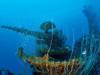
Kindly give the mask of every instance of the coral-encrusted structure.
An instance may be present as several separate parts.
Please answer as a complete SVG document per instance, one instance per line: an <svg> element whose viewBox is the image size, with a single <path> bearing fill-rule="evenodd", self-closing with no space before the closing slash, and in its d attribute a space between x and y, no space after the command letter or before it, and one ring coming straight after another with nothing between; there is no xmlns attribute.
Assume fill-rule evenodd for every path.
<svg viewBox="0 0 100 75"><path fill-rule="evenodd" d="M76 58L72 59L71 59L67 61L57 61L54 59L50 57L49 56L48 54L43 56L43 57L30 56L26 55L23 51L23 48L19 48L19 50L18 54L21 59L23 59L23 61L28 62L30 65L35 67L35 69L38 74L36 75L78 75L79 67L84 65L83 64L83 63L81 59L74 59Z"/></svg>
<svg viewBox="0 0 100 75"><path fill-rule="evenodd" d="M85 67L84 68L83 74L84 73L88 73L88 75L100 75L100 69L99 71L100 67L100 64L99 66L100 62L100 58L99 60L100 56L99 53L100 55L100 30L98 26L100 25L99 23L100 17L98 17L98 16L94 10L93 10L92 6L86 6L83 12L86 18L87 18L88 25L89 29L88 27L89 31L89 34L82 37L78 40L75 42L74 55L74 56L79 57L80 55L84 55L86 60L85 60L87 63ZM83 53L83 54L80 53L84 52Z"/></svg>
<svg viewBox="0 0 100 75"><path fill-rule="evenodd" d="M18 56L25 62L29 63L32 69L36 68L33 71L33 75L35 74L36 75L97 75L96 71L99 65L98 65L100 62L99 56L100 58L100 33L96 26L97 24L96 16L94 14L92 10L90 10L90 8L85 7L84 12L85 15L88 21L89 25L89 34L82 37L82 38L75 42L74 51L70 50L70 48L67 44L66 46L66 41L65 37L61 31L54 29L57 27L53 23L49 21L42 24L41 23L40 29L44 32L32 31L27 29L15 27L7 26L1 26L1 28L3 28L11 30L27 35L33 36L40 40L36 40L37 46L37 51L39 51L40 55L39 57L35 56L28 55L23 52L23 47L20 47L18 51ZM93 68L94 66L94 70ZM95 69L95 72L94 71Z"/></svg>
<svg viewBox="0 0 100 75"><path fill-rule="evenodd" d="M34 69L33 65L34 66L38 69L41 71L40 72L36 71L36 73L40 73L39 75L44 75L42 74L49 75L63 75L63 73L67 74L69 73L73 74L72 73L74 74L75 69L79 67L80 64L78 60L77 62L77 59L70 60L69 62L63 60L69 60L69 59L71 52L70 48L67 44L66 46L66 38L63 34L61 30L54 29L56 28L55 24L51 23L53 22L47 21L46 23L45 21L42 25L41 23L40 29L44 31L42 32L43 31L39 32L33 31L23 28L21 28L10 26L6 26L4 25L0 27L6 29L7 29L21 33L27 35L33 36L37 38L36 40L37 42L36 41L37 45L37 50L40 56L40 57L27 56L27 55L23 53L23 49L22 47L20 48L19 49L18 55L26 62L28 62L32 67L30 68ZM56 61L60 60L59 61L59 62ZM34 74L36 75L38 74ZM40 40L37 40L38 39Z"/></svg>
<svg viewBox="0 0 100 75"><path fill-rule="evenodd" d="M15 26L8 26L4 25L0 27L2 28L14 31L22 34L31 36L36 38L37 48L37 50L40 56L43 56L48 53L49 55L50 56L59 60L63 60L69 57L71 52L70 48L67 44L66 46L66 37L64 36L62 31L60 30L54 29L56 28L55 24L51 23L53 22L48 21L46 22L45 22L40 25L40 29L43 30L41 32L37 31L34 31L23 28L19 28Z"/></svg>

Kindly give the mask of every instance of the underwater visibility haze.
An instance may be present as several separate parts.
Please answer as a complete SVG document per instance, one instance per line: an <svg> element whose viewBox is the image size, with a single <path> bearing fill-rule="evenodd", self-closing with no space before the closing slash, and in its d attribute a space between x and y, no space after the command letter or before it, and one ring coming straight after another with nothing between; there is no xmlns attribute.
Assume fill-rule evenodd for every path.
<svg viewBox="0 0 100 75"><path fill-rule="evenodd" d="M98 0L0 0L0 75L3 75L4 71L6 75L100 75L100 64L99 66L100 60L100 13L100 1Z"/></svg>

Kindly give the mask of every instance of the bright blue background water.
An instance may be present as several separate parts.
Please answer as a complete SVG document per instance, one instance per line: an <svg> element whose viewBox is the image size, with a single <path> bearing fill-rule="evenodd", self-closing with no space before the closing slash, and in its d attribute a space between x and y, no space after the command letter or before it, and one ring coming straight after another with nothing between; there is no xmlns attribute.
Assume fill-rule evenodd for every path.
<svg viewBox="0 0 100 75"><path fill-rule="evenodd" d="M74 32L74 38L77 39L85 33L85 35L88 31L87 21L82 12L84 6L87 2L87 0L0 0L0 25L9 25L13 26L23 27L36 31L40 30L39 29L40 24L44 22L49 20L53 22L57 25L57 28L62 29L68 38L68 43L71 44L72 42L72 35ZM31 38L33 37L27 37L23 35L19 34L15 32L3 29L0 29L0 68L5 68L9 69L14 72L19 73L23 73L24 69L24 65L22 61L18 58L17 53L17 48L20 46L24 46L25 48L25 52L28 52L26 53L36 55L36 52L34 48L35 44L34 43L34 39ZM27 64L27 70L28 74L30 70ZM98 1L100 0L96 0Z"/></svg>

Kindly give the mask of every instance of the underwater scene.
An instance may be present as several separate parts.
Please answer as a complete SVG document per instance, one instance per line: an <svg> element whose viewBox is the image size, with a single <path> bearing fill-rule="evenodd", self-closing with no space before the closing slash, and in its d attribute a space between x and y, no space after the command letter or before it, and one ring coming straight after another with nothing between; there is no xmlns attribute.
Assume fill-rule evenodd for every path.
<svg viewBox="0 0 100 75"><path fill-rule="evenodd" d="M100 0L0 0L0 75L100 75Z"/></svg>

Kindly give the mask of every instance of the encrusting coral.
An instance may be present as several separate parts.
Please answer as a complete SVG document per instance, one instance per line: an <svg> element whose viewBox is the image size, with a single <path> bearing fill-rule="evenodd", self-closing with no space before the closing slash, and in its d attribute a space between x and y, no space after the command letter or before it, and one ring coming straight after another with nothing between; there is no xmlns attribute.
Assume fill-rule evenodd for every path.
<svg viewBox="0 0 100 75"><path fill-rule="evenodd" d="M38 47L37 50L41 56L42 56L47 53L50 55L48 56L50 56L57 59L63 60L67 58L68 58L69 54L70 56L71 51L70 47L67 45L66 44L66 37L64 36L62 31L60 30L54 29L56 28L55 24L49 21L45 22L40 25L40 29L44 31L45 32L34 31L23 28L19 28L15 26L6 26L4 25L0 27L2 28L14 31L20 33L25 34L23 35L28 35L34 37L36 37L36 42ZM49 54L48 52L49 49Z"/></svg>
<svg viewBox="0 0 100 75"><path fill-rule="evenodd" d="M18 50L18 56L25 62L29 63L33 70L34 67L36 72L36 74L34 75L88 75L86 74L91 75L91 74L88 73L92 70L93 65L94 67L96 66L95 63L98 64L99 59L97 59L98 55L97 55L100 48L100 47L98 47L100 44L100 31L99 33L97 27L95 27L97 23L96 22L95 16L93 12L89 8L85 7L84 12L85 16L86 16L89 23L89 35L86 35L79 40L75 42L74 49L73 53L68 44L67 46L66 43L66 38L61 31L54 29L56 28L55 24L49 21L45 22L42 25L41 23L40 29L44 31L43 32L33 31L27 29L9 26L6 26L4 25L0 27L3 28L18 32L23 34L33 36L41 40L36 40L37 42L38 49L41 55L39 57L35 56L28 55L23 52L23 47L20 47ZM70 59L71 51L73 55ZM93 75L97 75L95 74L97 73L93 74ZM42 45L42 50L41 48ZM98 61L98 62L94 62L97 61ZM62 60L64 61L61 61Z"/></svg>
<svg viewBox="0 0 100 75"><path fill-rule="evenodd" d="M29 63L31 65L35 67L36 72L40 73L37 75L43 75L41 74L46 75L78 75L78 71L80 66L83 66L83 61L82 63L81 59L76 59L74 58L67 61L61 61L63 62L59 61L54 61L56 60L50 57L49 56L48 54L47 54L42 57L30 56L26 55L23 51L23 50L22 46L21 48L19 48L18 56L24 61ZM51 60L49 59L51 58Z"/></svg>

